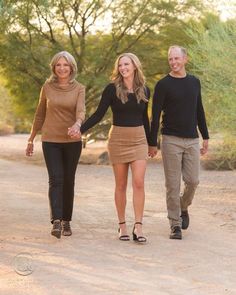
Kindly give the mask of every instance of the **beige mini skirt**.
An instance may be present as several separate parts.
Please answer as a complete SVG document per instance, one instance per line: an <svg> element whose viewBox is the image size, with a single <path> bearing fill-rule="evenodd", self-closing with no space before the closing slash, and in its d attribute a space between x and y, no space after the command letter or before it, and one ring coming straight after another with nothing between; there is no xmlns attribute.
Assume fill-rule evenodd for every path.
<svg viewBox="0 0 236 295"><path fill-rule="evenodd" d="M113 124L109 132L108 141L108 150L110 162L112 164L124 163L128 163L132 162L136 160L146 160L148 157L148 146L146 138L145 131L143 126L131 127L125 127L115 126Z"/></svg>

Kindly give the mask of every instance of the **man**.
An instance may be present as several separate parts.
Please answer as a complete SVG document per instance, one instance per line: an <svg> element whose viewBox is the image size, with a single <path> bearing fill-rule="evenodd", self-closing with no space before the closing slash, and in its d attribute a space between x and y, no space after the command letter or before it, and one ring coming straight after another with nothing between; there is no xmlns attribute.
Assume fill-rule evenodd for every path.
<svg viewBox="0 0 236 295"><path fill-rule="evenodd" d="M149 148L149 154L152 158L157 152L157 135L159 127L159 121L162 112L162 126L161 130L162 138L161 147L166 183L166 197L168 216L171 228L170 239L182 239L182 234L181 229L187 229L189 225L189 217L188 208L192 202L196 188L199 182L199 169L200 165L199 152L199 142L197 126L203 138L202 148L200 150L202 156L208 151L208 140L209 138L201 96L201 88L200 81L195 77L186 73L185 66L187 62L187 52L185 48L176 45L170 47L168 53L168 60L171 72L156 84L153 98L151 131L151 145ZM181 178L181 174L185 185L183 194L180 194Z"/></svg>

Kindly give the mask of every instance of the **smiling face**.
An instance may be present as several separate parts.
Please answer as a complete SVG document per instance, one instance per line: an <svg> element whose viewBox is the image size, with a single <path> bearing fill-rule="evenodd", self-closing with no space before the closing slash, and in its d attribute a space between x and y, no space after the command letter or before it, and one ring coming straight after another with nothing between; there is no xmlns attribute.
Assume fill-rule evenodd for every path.
<svg viewBox="0 0 236 295"><path fill-rule="evenodd" d="M59 59L55 65L54 70L55 73L58 78L59 81L69 81L69 80L71 73L71 67L70 65L64 57L59 58Z"/></svg>
<svg viewBox="0 0 236 295"><path fill-rule="evenodd" d="M129 79L134 77L135 67L132 61L129 57L125 56L121 57L118 64L118 68L119 72L124 79Z"/></svg>
<svg viewBox="0 0 236 295"><path fill-rule="evenodd" d="M182 52L181 48L177 47L174 47L169 50L168 59L169 65L171 69L171 74L174 76L184 76L186 75L185 66L186 62L187 64L187 55Z"/></svg>

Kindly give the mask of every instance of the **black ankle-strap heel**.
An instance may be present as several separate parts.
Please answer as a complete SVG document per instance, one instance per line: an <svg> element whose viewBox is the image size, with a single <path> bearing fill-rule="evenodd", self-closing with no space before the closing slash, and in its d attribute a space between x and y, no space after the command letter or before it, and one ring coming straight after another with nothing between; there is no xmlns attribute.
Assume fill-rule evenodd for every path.
<svg viewBox="0 0 236 295"><path fill-rule="evenodd" d="M133 239L135 242L142 243L146 243L147 241L147 239L143 236L137 236L134 231L135 231L135 225L138 224L142 225L142 222L135 222L133 229L132 236L133 234Z"/></svg>
<svg viewBox="0 0 236 295"><path fill-rule="evenodd" d="M129 241L130 240L130 236L128 235L120 235L120 226L118 229L119 236L119 240L124 241ZM127 223L125 221L123 222L119 222L119 225Z"/></svg>

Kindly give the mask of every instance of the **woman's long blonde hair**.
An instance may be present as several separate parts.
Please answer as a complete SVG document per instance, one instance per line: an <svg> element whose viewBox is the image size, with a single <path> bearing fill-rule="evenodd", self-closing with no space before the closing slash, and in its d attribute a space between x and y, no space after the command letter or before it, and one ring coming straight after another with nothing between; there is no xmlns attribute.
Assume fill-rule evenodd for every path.
<svg viewBox="0 0 236 295"><path fill-rule="evenodd" d="M119 99L121 99L122 103L126 103L128 100L128 90L124 83L123 78L119 71L119 62L122 57L128 57L132 62L135 68L134 75L133 86L133 90L136 96L138 103L142 100L146 102L148 101L145 92L145 83L146 81L144 75L142 71L142 67L141 63L136 55L132 53L123 53L116 59L113 71L111 76L111 80L112 80L116 88L116 94Z"/></svg>
<svg viewBox="0 0 236 295"><path fill-rule="evenodd" d="M62 51L54 55L50 63L51 73L51 74L48 80L50 82L57 82L57 76L55 72L55 67L59 59L63 57L68 63L70 65L71 71L69 79L69 83L75 82L74 81L77 74L77 64L74 58L69 52L65 51Z"/></svg>

